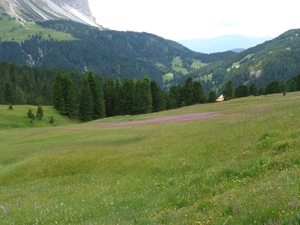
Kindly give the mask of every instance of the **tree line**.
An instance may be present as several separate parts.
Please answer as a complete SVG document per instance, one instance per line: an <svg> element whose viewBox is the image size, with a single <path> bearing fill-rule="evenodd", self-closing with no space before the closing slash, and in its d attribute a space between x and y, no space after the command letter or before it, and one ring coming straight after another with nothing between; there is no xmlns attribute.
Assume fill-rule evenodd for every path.
<svg viewBox="0 0 300 225"><path fill-rule="evenodd" d="M140 80L129 78L122 80L110 78L103 78L99 79L93 72L90 71L85 74L83 83L81 87L77 86L73 80L61 71L56 75L53 86L53 96L52 100L54 108L58 110L62 115L66 115L70 118L77 118L84 122L112 116L123 115L132 115L149 113L196 104L209 102L214 102L216 98L215 94L211 95L207 98L199 81L193 81L191 77L188 77L184 86L176 85L172 86L169 92L163 91L156 81L152 80L147 76Z"/></svg>
<svg viewBox="0 0 300 225"><path fill-rule="evenodd" d="M106 78L97 76L90 71L83 74L55 68L42 69L35 67L19 66L0 61L0 104L8 104L53 105L62 115L66 115L70 118L77 118L83 121L88 121L105 117L121 115L130 115L148 113L177 108L190 105L215 102L217 95L215 91L211 89L207 94L204 90L203 85L200 81L187 77L183 85L176 84L171 86L168 91L163 90L159 84L147 76L140 80L131 78L117 79L110 77ZM300 74L285 82L276 80L272 81L263 88L258 88L254 82L249 85L241 84L234 87L234 83L230 80L222 89L226 100L236 98L252 95L256 96L258 95L285 92L300 91Z"/></svg>

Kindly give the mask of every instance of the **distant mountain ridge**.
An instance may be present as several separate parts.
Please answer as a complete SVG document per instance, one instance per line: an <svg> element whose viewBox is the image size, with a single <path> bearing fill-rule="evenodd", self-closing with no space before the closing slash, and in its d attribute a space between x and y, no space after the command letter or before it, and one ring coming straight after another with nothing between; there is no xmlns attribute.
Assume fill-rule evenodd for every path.
<svg viewBox="0 0 300 225"><path fill-rule="evenodd" d="M239 49L246 49L255 46L264 42L265 41L273 39L273 37L249 37L241 35L226 35L218 37L205 39L205 38L194 39L182 40L177 42L180 43L190 49L197 52L206 53L211 53L222 52L230 50Z"/></svg>
<svg viewBox="0 0 300 225"><path fill-rule="evenodd" d="M96 21L92 14L90 9L88 0L0 0L0 13L5 13L12 17L12 18L16 18L20 21L24 23L27 21L42 21L62 19L70 20L94 26L100 27L100 25L96 23Z"/></svg>

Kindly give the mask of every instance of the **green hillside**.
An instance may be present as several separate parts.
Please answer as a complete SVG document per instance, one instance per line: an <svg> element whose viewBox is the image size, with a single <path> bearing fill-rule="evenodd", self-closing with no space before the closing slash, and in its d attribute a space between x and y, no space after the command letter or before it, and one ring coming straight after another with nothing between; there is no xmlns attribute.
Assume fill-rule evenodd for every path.
<svg viewBox="0 0 300 225"><path fill-rule="evenodd" d="M30 108L35 115L37 111L37 106L27 105L22 105L12 106L13 110L10 110L8 105L0 105L0 119L1 117L0 126L0 130L4 130L14 128L29 128L47 127L67 125L75 123L75 121L72 121L67 118L63 117L52 107L48 106L44 106L42 107L44 116L42 120L34 120L32 124L27 116L28 111ZM54 119L54 123L51 124L49 123L51 115Z"/></svg>
<svg viewBox="0 0 300 225"><path fill-rule="evenodd" d="M1 224L221 224L299 224L300 180L299 175L300 159L299 154L300 92L284 95L280 94L267 96L242 98L220 103L200 105L157 113L135 116L114 117L83 124L72 124L64 126L33 128L11 129L0 130L0 218ZM140 125L108 126L117 122L131 122L207 112L216 113L214 117L190 121L155 123ZM2 115L10 115L6 108L2 108ZM19 113L20 117L24 116L26 106ZM21 121L18 115L14 115L14 119L6 119ZM46 109L52 114L51 107Z"/></svg>
<svg viewBox="0 0 300 225"><path fill-rule="evenodd" d="M10 18L9 16L3 16L3 14L1 18L0 16L0 40L3 41L14 41L20 43L26 40L30 40L32 36L38 35L40 36L45 40L65 41L68 40L77 40L70 34L66 33L57 31L53 29L50 29L44 28L34 22L28 22L25 24L21 23L19 20Z"/></svg>
<svg viewBox="0 0 300 225"><path fill-rule="evenodd" d="M286 32L274 39L263 43L254 47L245 50L239 53L220 61L212 63L195 71L188 74L194 78L202 78L212 74L212 78L209 82L205 82L210 88L222 90L225 82L231 79L235 86L242 84L249 85L254 82L258 87L263 87L273 80L286 81L296 74L300 73L300 66L299 62L300 58L300 35L299 37L300 29L294 29ZM179 82L184 82L184 77Z"/></svg>

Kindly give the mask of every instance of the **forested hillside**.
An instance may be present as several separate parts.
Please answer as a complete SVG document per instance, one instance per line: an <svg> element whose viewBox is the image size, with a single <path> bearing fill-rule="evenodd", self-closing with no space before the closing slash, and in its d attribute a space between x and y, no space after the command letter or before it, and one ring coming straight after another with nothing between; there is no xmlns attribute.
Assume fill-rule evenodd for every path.
<svg viewBox="0 0 300 225"><path fill-rule="evenodd" d="M151 34L134 32L123 32L107 30L102 31L97 28L70 21L45 21L47 22L36 22L43 30L43 32L37 32L35 35L31 35L29 40L24 40L19 44L12 41L6 41L0 42L0 59L15 63L19 65L32 65L44 68L51 66L74 71L84 72L91 70L99 76L112 77L122 79L126 77L140 79L147 75L158 82L162 87L163 83L162 75L172 71L172 62L175 57L179 57L183 60L185 69L192 70L192 60L199 60L205 63L210 63L225 58L235 53L231 52L212 54L206 54L196 53L175 42ZM45 29L59 31L67 35L71 34L75 40L55 41L50 32L46 40L44 36Z"/></svg>
<svg viewBox="0 0 300 225"><path fill-rule="evenodd" d="M292 77L300 72L300 43L299 30L289 30L275 39L245 50L240 53L228 52L209 54L196 53L173 41L164 39L153 34L133 32L123 32L108 30L103 30L76 22L59 20L61 21L54 21L37 22L35 26L36 34L31 33L19 42L13 41L0 41L0 59L17 64L43 68L54 68L66 69L82 75L88 71L92 71L99 77L109 77L122 80L126 78L141 80L146 76L155 81L166 91L175 85L183 85L189 76L201 83L206 95L213 90L218 96L222 92L228 79L232 81L234 86L243 85L249 86L254 82L258 88L266 87L268 83L274 80L287 82ZM9 28L8 32L13 33L17 30L21 34L23 28ZM47 99L44 103L51 104ZM39 26L41 31L37 32Z"/></svg>
<svg viewBox="0 0 300 225"><path fill-rule="evenodd" d="M206 81L207 87L212 89L219 93L223 89L225 84L228 80L232 80L234 85L244 84L249 85L254 82L259 87L265 87L270 82L274 80L285 81L285 82L300 72L300 38L299 36L300 30L298 29L288 31L276 38L270 41L267 41L261 44L243 51L228 58L208 65L189 74L194 78L199 78ZM184 79L182 78L178 83L183 83Z"/></svg>

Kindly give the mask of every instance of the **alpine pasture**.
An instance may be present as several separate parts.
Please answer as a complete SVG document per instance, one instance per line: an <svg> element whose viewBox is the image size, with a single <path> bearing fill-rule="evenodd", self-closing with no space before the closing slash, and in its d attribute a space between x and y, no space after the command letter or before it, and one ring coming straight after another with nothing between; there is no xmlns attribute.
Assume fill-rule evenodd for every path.
<svg viewBox="0 0 300 225"><path fill-rule="evenodd" d="M231 100L226 102L191 106L163 112L143 115L113 117L82 124L62 118L50 107L45 107L43 120L30 122L26 115L29 106L13 106L13 110L8 110L8 106L0 106L0 114L3 120L0 124L0 224L221 224L300 224L300 92L283 94L279 94L259 97L250 97ZM126 126L110 126L108 124L170 117L198 113L214 113L219 116L187 121L173 121L162 123L130 124ZM54 125L49 123L46 115L55 117ZM35 113L36 107L30 106Z"/></svg>

